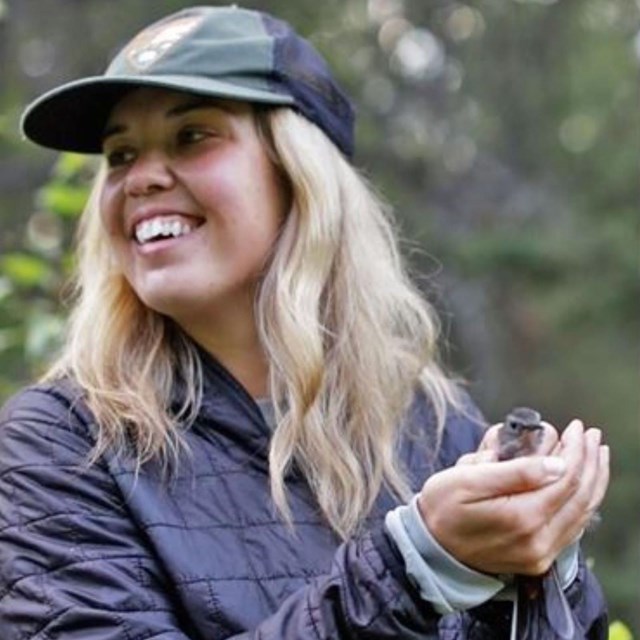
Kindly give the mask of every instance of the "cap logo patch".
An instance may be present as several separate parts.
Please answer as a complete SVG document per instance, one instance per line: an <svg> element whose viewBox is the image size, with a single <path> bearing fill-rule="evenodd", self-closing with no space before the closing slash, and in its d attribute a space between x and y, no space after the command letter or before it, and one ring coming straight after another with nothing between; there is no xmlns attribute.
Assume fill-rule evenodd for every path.
<svg viewBox="0 0 640 640"><path fill-rule="evenodd" d="M180 41L198 26L203 20L203 16L191 16L178 18L161 24L149 27L136 36L127 47L125 52L128 63L138 70L145 70L163 57L174 45Z"/></svg>

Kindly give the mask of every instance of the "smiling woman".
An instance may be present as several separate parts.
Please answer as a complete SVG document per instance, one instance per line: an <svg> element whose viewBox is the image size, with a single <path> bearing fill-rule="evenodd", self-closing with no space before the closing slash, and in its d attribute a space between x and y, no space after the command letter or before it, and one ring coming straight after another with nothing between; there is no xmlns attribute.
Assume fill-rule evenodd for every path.
<svg viewBox="0 0 640 640"><path fill-rule="evenodd" d="M575 421L560 439L551 424L541 431L539 456L498 462L493 429L485 435L475 406L438 364L436 318L405 272L389 213L351 162L354 148L354 111L318 53L286 24L264 13L235 8L201 7L182 11L146 28L121 51L104 75L78 80L48 92L27 108L22 127L31 141L57 149L103 154L103 161L80 226L76 299L63 352L43 380L9 400L0 417L0 629L3 640L48 637L99 639L118 637L307 639L312 638L508 638L513 607L512 574L542 574L553 566L581 638L604 639L607 613L598 584L578 553L581 530L603 498L608 482L608 452L598 432ZM536 640L557 638L541 603L534 618Z"/></svg>

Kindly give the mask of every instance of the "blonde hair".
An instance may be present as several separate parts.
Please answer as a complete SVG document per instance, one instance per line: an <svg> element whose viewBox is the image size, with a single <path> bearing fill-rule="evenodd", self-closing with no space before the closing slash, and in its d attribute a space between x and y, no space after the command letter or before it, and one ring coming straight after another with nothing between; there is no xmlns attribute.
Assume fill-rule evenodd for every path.
<svg viewBox="0 0 640 640"><path fill-rule="evenodd" d="M437 330L434 313L408 278L400 257L390 216L372 189L320 130L288 108L257 111L258 130L290 188L293 202L263 277L255 303L259 333L270 364L270 389L277 416L269 454L272 499L285 520L290 521L285 475L294 463L302 470L329 525L344 539L354 532L368 514L383 485L405 500L410 490L397 451L400 424L419 386L433 404L439 428L444 422L448 405L458 405L456 387L437 364ZM104 177L101 171L80 225L77 301L71 317L66 347L47 377L70 374L83 389L99 429L95 457L114 447L119 452L132 446L139 465L152 458L175 462L184 441L180 431L197 416L202 397L202 374L196 348L172 321L143 306L112 259L97 212L97 200ZM183 403L176 412L171 412L172 393L178 380L186 390Z"/></svg>

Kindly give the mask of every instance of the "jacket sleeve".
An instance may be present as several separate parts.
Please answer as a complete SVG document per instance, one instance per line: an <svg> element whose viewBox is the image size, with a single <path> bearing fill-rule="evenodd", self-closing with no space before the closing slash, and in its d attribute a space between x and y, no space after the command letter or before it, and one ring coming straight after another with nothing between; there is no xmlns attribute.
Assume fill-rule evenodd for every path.
<svg viewBox="0 0 640 640"><path fill-rule="evenodd" d="M344 544L338 550L331 572L291 595L276 612L253 630L233 637L233 640L352 640L374 640L382 638L396 638L406 640L424 640L428 638L438 638L438 625L440 617L429 604L420 599L418 592L407 580L401 558L385 532L376 530Z"/></svg>
<svg viewBox="0 0 640 640"><path fill-rule="evenodd" d="M64 399L39 390L28 390L11 400L0 415L0 637L4 640L43 640L53 638L90 640L160 638L167 640L184 640L189 637L181 632L157 571L113 485L113 480L100 462L90 466L85 463L92 446L84 423Z"/></svg>

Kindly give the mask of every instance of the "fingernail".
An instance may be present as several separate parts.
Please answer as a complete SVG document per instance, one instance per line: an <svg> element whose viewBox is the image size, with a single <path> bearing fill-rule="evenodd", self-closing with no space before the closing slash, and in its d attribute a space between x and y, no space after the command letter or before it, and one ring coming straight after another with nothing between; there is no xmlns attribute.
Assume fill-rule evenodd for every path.
<svg viewBox="0 0 640 640"><path fill-rule="evenodd" d="M595 445L599 445L602 435L600 430L598 429L593 428L588 431L588 438L589 436L591 442Z"/></svg>
<svg viewBox="0 0 640 640"><path fill-rule="evenodd" d="M567 467L565 462L562 458L554 456L548 456L543 459L543 466L545 471L548 476L556 478L562 476L565 472Z"/></svg>
<svg viewBox="0 0 640 640"><path fill-rule="evenodd" d="M562 434L562 441L565 442L567 438L573 437L574 433L581 432L583 431L583 424L581 420L576 418L576 419L571 420L567 426L564 430Z"/></svg>

